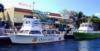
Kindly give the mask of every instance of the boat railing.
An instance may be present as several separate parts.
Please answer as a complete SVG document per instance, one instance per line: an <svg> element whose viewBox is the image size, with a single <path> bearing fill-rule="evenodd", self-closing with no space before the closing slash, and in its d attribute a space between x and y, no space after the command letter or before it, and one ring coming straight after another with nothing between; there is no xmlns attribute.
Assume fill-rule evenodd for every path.
<svg viewBox="0 0 100 51"><path fill-rule="evenodd" d="M4 34L8 34L7 35L11 34L15 34L15 30L13 29L4 29Z"/></svg>
<svg viewBox="0 0 100 51"><path fill-rule="evenodd" d="M100 31L88 31L90 30L86 31L82 30L78 30L75 32L84 32L89 33L87 32L92 33L100 33Z"/></svg>
<svg viewBox="0 0 100 51"><path fill-rule="evenodd" d="M44 30L41 32L45 35L52 34L65 34L65 32L58 31L55 29L46 29L48 30ZM50 32L50 30L51 30L51 31Z"/></svg>

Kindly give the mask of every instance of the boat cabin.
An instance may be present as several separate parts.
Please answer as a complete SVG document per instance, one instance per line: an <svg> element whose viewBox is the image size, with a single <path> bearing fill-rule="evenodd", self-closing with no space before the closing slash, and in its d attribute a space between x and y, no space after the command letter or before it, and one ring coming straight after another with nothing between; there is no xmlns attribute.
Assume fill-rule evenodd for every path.
<svg viewBox="0 0 100 51"><path fill-rule="evenodd" d="M47 29L49 30L43 30L43 27L41 26L43 26L41 22L40 23L40 19L38 19L35 17L31 18L26 18L22 19L24 20L22 27L18 33L18 35L28 35L39 36L43 36L47 34L60 34L60 32L54 29L49 29L51 30Z"/></svg>
<svg viewBox="0 0 100 51"><path fill-rule="evenodd" d="M35 17L31 18L26 18L26 17L22 20L24 20L22 27L19 32L18 34L23 35L30 35L39 36L43 36L42 31L42 26L40 22L40 20Z"/></svg>
<svg viewBox="0 0 100 51"><path fill-rule="evenodd" d="M93 27L92 23L84 23L80 24L80 26L78 30L78 31L83 32L89 32L94 30Z"/></svg>

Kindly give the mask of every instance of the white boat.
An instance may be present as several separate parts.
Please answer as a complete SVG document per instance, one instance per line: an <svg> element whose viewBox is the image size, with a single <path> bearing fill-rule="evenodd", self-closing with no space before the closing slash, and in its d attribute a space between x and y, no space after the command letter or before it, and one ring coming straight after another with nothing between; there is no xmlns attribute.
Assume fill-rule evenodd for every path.
<svg viewBox="0 0 100 51"><path fill-rule="evenodd" d="M24 18L23 26L22 27L19 32L14 34L10 34L10 36L9 36L11 40L12 43L23 44L27 44L38 43L42 43L51 42L60 41L64 40L64 33L62 34L56 32L58 31L54 30L43 30L42 24L41 23L39 19L33 18ZM51 31L53 32L51 33L49 33L49 34L46 32Z"/></svg>
<svg viewBox="0 0 100 51"><path fill-rule="evenodd" d="M74 32L74 35L76 39L91 39L100 38L100 31L94 31L94 28L92 23L84 23L80 24L80 26L78 30L79 31Z"/></svg>
<svg viewBox="0 0 100 51"><path fill-rule="evenodd" d="M10 34L12 30L10 29L6 29L6 28L2 26L1 28L0 26L0 39L2 39L9 38L9 34Z"/></svg>
<svg viewBox="0 0 100 51"><path fill-rule="evenodd" d="M78 30L80 32L87 32L91 31L92 32L94 28L93 27L92 23L83 23L81 24L80 25L80 26Z"/></svg>

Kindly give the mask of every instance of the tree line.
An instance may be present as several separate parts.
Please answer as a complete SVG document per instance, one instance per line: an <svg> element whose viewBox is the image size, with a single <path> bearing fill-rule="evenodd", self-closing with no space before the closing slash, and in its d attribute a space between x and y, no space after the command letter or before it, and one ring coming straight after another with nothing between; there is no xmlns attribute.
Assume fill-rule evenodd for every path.
<svg viewBox="0 0 100 51"><path fill-rule="evenodd" d="M90 22L94 24L92 25L94 25L99 28L97 29L100 30L99 27L100 29L100 18L97 16L93 15L89 16L85 15L82 11L77 12L75 11L68 11L67 9L63 9L65 10L60 11L63 17L67 19L73 19L77 28L79 28L80 24L84 22Z"/></svg>

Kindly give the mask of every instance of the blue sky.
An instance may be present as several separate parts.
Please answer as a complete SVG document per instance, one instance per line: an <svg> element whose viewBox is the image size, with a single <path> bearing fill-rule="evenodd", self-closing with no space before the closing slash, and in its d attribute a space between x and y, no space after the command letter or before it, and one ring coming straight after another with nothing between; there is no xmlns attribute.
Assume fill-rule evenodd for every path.
<svg viewBox="0 0 100 51"><path fill-rule="evenodd" d="M83 11L86 15L91 15L97 13L95 14L99 14L100 12L100 5L99 7L100 3L100 0L34 0L35 4L35 9L40 9L38 10L46 11L57 12L64 9L71 10L79 11Z"/></svg>
<svg viewBox="0 0 100 51"><path fill-rule="evenodd" d="M7 2L4 2L5 3L5 5L8 5L10 3L11 5L15 4L16 5L15 2L19 2L22 1L22 2L25 2L29 4L32 4L33 1L36 3L34 5L35 8L34 9L36 9L36 10L41 10L41 11L58 12L64 9L67 9L67 10L75 10L75 11L81 11L84 12L87 15L97 14L97 15L100 15L100 6L99 5L100 5L100 0L15 0L15 2L13 2L14 0L6 0ZM17 5L17 6L20 6L20 5ZM3 2L4 0L2 0ZM0 0L1 1L1 0ZM9 6L8 6L9 7ZM22 7L22 6L21 7Z"/></svg>

